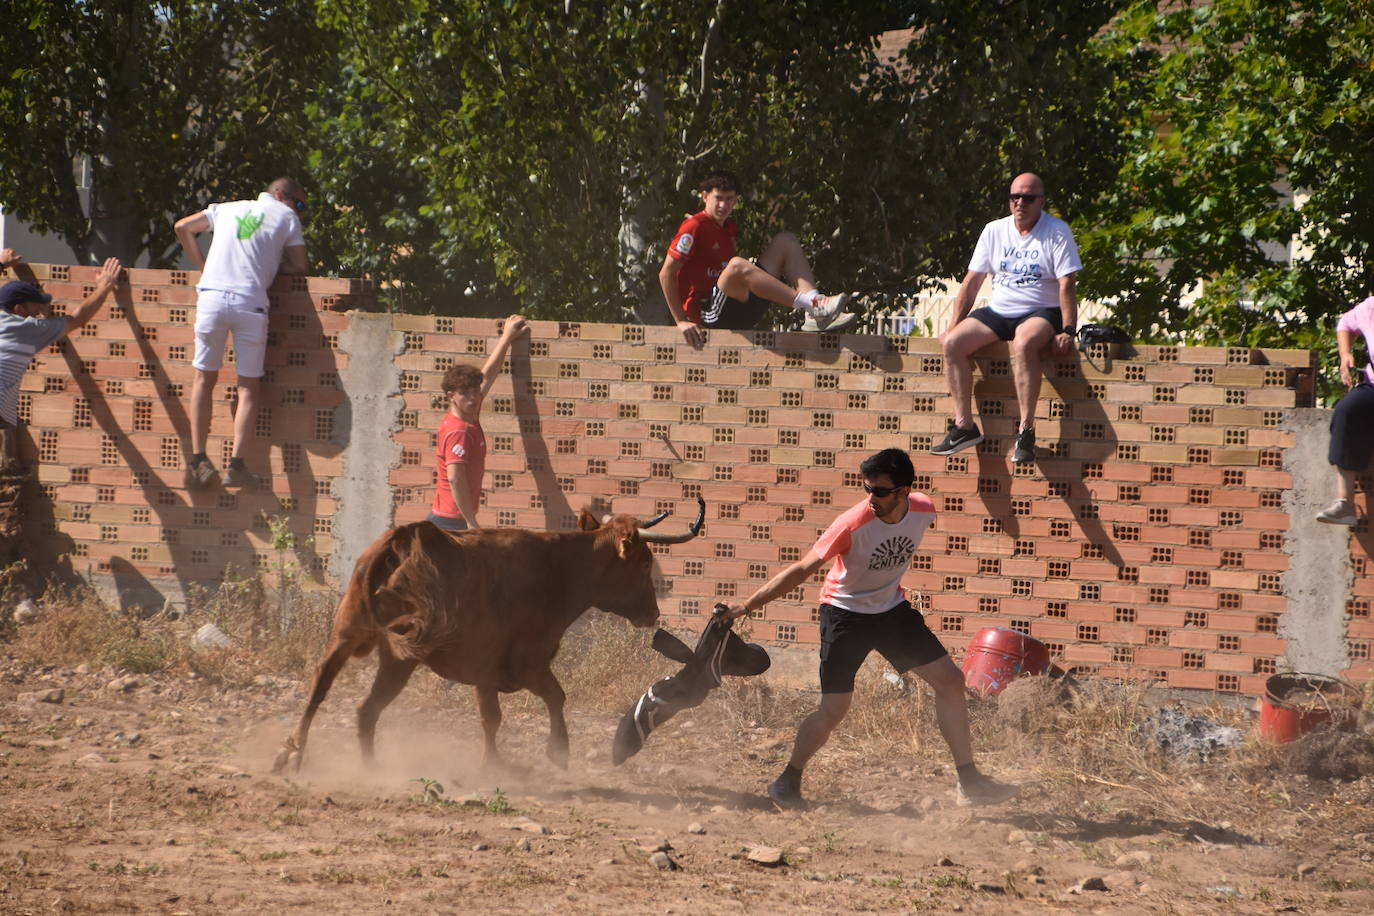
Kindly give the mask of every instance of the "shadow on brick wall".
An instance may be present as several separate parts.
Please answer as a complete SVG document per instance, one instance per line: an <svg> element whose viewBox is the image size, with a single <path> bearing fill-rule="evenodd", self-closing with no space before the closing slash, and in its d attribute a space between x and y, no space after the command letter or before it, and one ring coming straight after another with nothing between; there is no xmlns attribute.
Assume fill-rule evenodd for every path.
<svg viewBox="0 0 1374 916"><path fill-rule="evenodd" d="M124 610L161 608L163 597L138 567L148 568L150 545L130 544L126 532L147 524L149 512L167 551L166 562L158 565L160 576L174 576L183 601L191 602L198 586L212 590L227 580L248 577L264 564L248 537L250 531L271 545L270 519L284 516L294 537L294 557L300 572L317 582L324 582L325 566L315 548L318 487L305 450L331 457L343 450L331 412L326 430L317 419L313 437L298 430L299 420L313 408L305 404L304 390L317 384L314 378L293 389L290 377L277 381L273 375L322 371L336 374L336 354L326 345L318 315L304 294L305 304L273 315L273 325L290 324L286 339L269 348L267 376L263 383L258 434L253 437L246 456L250 467L269 468L274 429L289 429L299 434L280 446L282 473L290 492L283 498L268 488L228 490L219 485L199 490L187 487L190 432L189 385L175 382L154 347L158 328L144 325L128 285L122 284L111 299L111 318L127 321L141 364L138 392L125 391L125 379L99 380L91 373L96 359L82 359L89 342L83 335L68 339L62 350L69 372L90 413L90 423L102 432L101 464L126 468L142 500L131 508L108 504L101 495L89 509L102 541L117 543L123 552L99 563L97 572L111 575ZM135 445L132 434L148 438L160 427L149 403L156 400L165 416L157 468L149 461L154 447ZM30 525L54 516L53 506L42 499L30 504ZM233 424L221 409L212 420L212 441ZM236 407L236 386L221 377L216 392L230 391L229 402ZM114 381L120 394L135 394L135 398L111 398L103 382ZM49 546L48 564L67 551L60 543ZM43 572L60 578L69 573L52 564ZM227 465L229 435L220 467ZM295 409L302 417L282 416ZM121 523L134 523L124 532Z"/></svg>
<svg viewBox="0 0 1374 916"><path fill-rule="evenodd" d="M559 483L557 476L554 472L549 448L535 398L528 393L528 382L532 379L529 346L515 346L509 351L510 373L514 389L513 408L517 419L522 451L536 492L541 499L545 531L571 530L576 527L576 513Z"/></svg>

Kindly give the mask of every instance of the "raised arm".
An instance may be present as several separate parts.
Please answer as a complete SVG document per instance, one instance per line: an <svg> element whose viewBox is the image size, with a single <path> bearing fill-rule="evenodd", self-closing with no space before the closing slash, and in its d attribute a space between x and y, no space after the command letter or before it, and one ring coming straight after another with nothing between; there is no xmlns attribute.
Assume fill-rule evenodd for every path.
<svg viewBox="0 0 1374 916"><path fill-rule="evenodd" d="M85 325L95 315L112 289L118 284L122 269L120 261L112 257L105 261L95 283L95 288L91 295L79 305L75 312L68 316L65 334L69 334Z"/></svg>
<svg viewBox="0 0 1374 916"><path fill-rule="evenodd" d="M499 375L506 355L515 339L529 331L527 320L518 314L513 314L504 321L502 332L492 352L484 363L482 370L483 379L481 393L484 398Z"/></svg>
<svg viewBox="0 0 1374 916"><path fill-rule="evenodd" d="M196 238L199 233L209 230L211 226L210 220L205 211L200 211L182 218L174 224L174 231L186 256L199 270L203 270L205 266L205 258L197 242Z"/></svg>

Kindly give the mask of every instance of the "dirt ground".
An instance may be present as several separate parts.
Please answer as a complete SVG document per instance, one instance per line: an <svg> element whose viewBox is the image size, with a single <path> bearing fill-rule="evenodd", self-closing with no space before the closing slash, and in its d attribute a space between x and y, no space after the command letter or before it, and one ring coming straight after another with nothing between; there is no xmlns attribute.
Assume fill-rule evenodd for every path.
<svg viewBox="0 0 1374 916"><path fill-rule="evenodd" d="M1335 782L1264 767L1261 752L1250 751L1250 774L1229 763L1160 764L1126 777L1096 774L1051 731L1000 742L998 718L980 711L976 724L986 770L1023 786L1020 798L996 808L968 809L954 805L952 772L932 729L914 729L904 754L855 734L837 737L807 773L808 811L780 813L761 792L786 758L796 714L815 699L803 693L726 690L660 728L639 755L618 769L608 761L616 714L569 707L574 762L563 772L543 758L546 717L533 703L508 702L502 749L525 770L484 776L477 769L480 732L469 692L422 672L381 720L376 768L362 767L352 729L352 707L365 691L367 663L350 666L317 718L303 771L285 777L271 775L273 757L304 703L301 682L269 677L229 689L186 671L124 677L115 669L61 668L0 654L0 913L768 913L851 912L1374 913L1374 777ZM747 857L758 846L781 850L781 864L760 865ZM660 869L650 858L661 848L673 867Z"/></svg>

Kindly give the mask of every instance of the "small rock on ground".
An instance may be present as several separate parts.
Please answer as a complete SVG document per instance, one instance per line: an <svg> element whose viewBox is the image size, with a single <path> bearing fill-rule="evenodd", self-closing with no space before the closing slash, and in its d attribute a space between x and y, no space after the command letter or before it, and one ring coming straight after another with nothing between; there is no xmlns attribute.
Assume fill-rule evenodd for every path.
<svg viewBox="0 0 1374 916"><path fill-rule="evenodd" d="M754 863L772 867L782 865L784 861L783 850L777 847L755 846L748 851L746 858Z"/></svg>

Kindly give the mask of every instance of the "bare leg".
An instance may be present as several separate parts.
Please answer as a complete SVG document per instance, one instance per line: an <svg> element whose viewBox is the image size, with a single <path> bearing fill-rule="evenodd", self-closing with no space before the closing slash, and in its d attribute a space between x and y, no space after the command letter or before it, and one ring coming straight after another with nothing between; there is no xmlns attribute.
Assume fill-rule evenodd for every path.
<svg viewBox="0 0 1374 916"><path fill-rule="evenodd" d="M965 318L943 336L942 342L945 358L946 376L953 404L953 418L956 426L966 429L974 425L972 413L972 355L978 350L998 340L997 333L977 319Z"/></svg>
<svg viewBox="0 0 1374 916"><path fill-rule="evenodd" d="M937 723L942 735L948 746L956 766L973 763L973 755L967 707L967 699L963 674L947 655L935 661L918 667L912 670L930 686L935 694L935 708Z"/></svg>
<svg viewBox="0 0 1374 916"><path fill-rule="evenodd" d="M496 746L496 735L502 720L502 716L499 699L499 692L494 688L477 686L475 690L478 702L484 736L484 748L481 766L484 770L501 764L501 759Z"/></svg>
<svg viewBox="0 0 1374 916"><path fill-rule="evenodd" d="M1018 327L1010 348L1013 358L1013 373L1020 411L1020 424L1018 431L1033 427L1038 397L1042 382L1040 353L1054 336L1053 326L1042 318L1037 317L1026 320Z"/></svg>
<svg viewBox="0 0 1374 916"><path fill-rule="evenodd" d="M191 436L191 450L193 454L205 453L207 445L212 412L212 396L218 376L218 371L202 370L197 369L193 382L190 404Z"/></svg>
<svg viewBox="0 0 1374 916"><path fill-rule="evenodd" d="M258 408L261 378L239 378L238 383L238 403L234 419L234 436L232 457L242 458L245 445L253 434L255 420Z"/></svg>
<svg viewBox="0 0 1374 916"><path fill-rule="evenodd" d="M369 695L357 708L358 734L363 756L366 762L371 763L374 758L374 742L376 725L381 713L399 694L405 686L417 665L416 661L395 658L385 640L378 644L379 662L377 673Z"/></svg>
<svg viewBox="0 0 1374 916"><path fill-rule="evenodd" d="M1355 497L1356 485L1356 472L1336 467L1338 478L1338 498L1349 501L1353 501Z"/></svg>
<svg viewBox="0 0 1374 916"><path fill-rule="evenodd" d="M282 772L288 765L291 758L295 756L295 770L300 771L309 730L316 712L326 696L334 680L349 658L362 649L358 644L333 637L323 657L318 664L311 687L308 704L293 734L287 738L282 751L274 761L273 773Z"/></svg>
<svg viewBox="0 0 1374 916"><path fill-rule="evenodd" d="M562 769L567 769L569 750L569 741L564 712L566 697L565 692L550 669L545 668L540 674L536 683L528 689L543 700L547 706L550 722L550 732L546 751L549 759Z"/></svg>
<svg viewBox="0 0 1374 916"><path fill-rule="evenodd" d="M745 259L736 257L727 264L717 282L717 286L733 299L747 300L751 292L767 300L792 308L798 292L759 266Z"/></svg>
<svg viewBox="0 0 1374 916"><path fill-rule="evenodd" d="M806 257L799 240L793 233L784 231L777 234L771 239L757 258L758 265L774 277L785 278L796 286L796 292L805 292L816 289L812 267Z"/></svg>
<svg viewBox="0 0 1374 916"><path fill-rule="evenodd" d="M844 718L852 702L852 693L828 693L822 695L819 707L805 718L799 726L789 765L800 770L828 740L832 732Z"/></svg>

